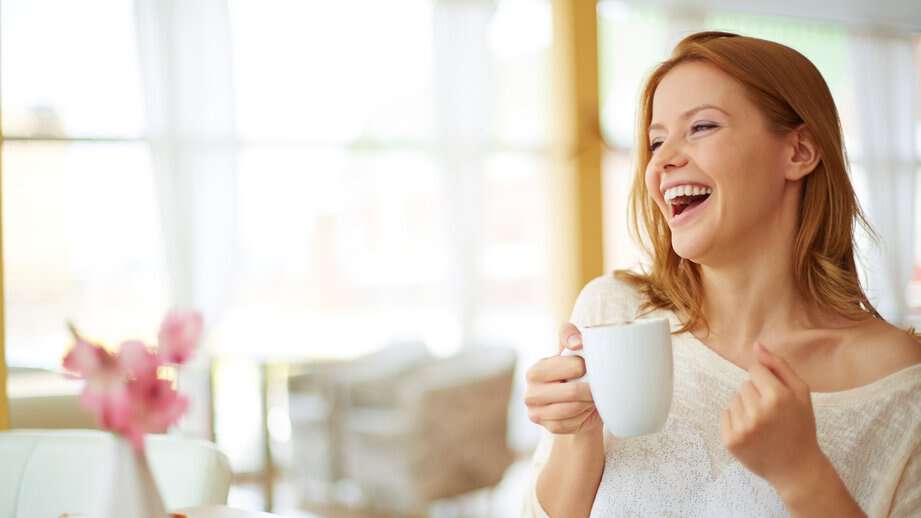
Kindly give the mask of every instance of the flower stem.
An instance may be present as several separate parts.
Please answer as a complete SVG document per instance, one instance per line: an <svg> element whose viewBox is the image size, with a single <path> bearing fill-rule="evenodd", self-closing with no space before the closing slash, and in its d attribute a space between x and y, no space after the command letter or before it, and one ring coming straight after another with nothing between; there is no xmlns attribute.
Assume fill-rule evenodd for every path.
<svg viewBox="0 0 921 518"><path fill-rule="evenodd" d="M67 326L69 330L75 341L81 341L82 339L81 335L80 335L75 326L71 321L67 321Z"/></svg>

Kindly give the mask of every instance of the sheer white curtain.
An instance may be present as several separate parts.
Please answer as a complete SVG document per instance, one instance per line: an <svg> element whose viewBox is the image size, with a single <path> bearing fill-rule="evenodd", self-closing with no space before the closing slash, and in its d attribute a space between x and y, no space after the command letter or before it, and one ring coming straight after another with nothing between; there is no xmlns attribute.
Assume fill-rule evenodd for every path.
<svg viewBox="0 0 921 518"><path fill-rule="evenodd" d="M908 310L906 296L914 262L915 176L919 164L915 149L915 122L917 87L911 35L860 31L849 33L849 44L858 118L859 149L849 149L853 160L864 173L867 187L863 204L871 224L879 235L879 244L867 243L862 252L869 297L886 319L900 325L905 323Z"/></svg>
<svg viewBox="0 0 921 518"><path fill-rule="evenodd" d="M237 249L237 177L232 72L231 38L227 0L135 0L135 8L146 115L146 135L150 142L168 271L172 305L195 308L205 313L206 330L217 322L225 305L236 265ZM192 396L192 407L185 421L185 430L194 434L210 435L209 375L206 354L200 354L196 366L183 373L182 384Z"/></svg>
<svg viewBox="0 0 921 518"><path fill-rule="evenodd" d="M482 223L483 173L492 120L493 90L488 34L495 4L489 0L462 2L435 0L433 12L433 49L434 53L433 84L436 113L436 147L443 172L442 181L447 201L447 228L453 236L451 284L453 303L459 321L460 347L470 346L473 340L479 293L479 258L482 251Z"/></svg>

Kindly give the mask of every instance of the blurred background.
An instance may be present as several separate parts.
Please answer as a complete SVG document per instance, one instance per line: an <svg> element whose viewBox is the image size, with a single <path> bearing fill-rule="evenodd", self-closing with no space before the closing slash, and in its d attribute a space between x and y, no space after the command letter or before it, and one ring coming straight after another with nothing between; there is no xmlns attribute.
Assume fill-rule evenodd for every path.
<svg viewBox="0 0 921 518"><path fill-rule="evenodd" d="M556 350L556 334L582 284L607 270L638 265L644 260L626 232L626 209L637 95L643 78L683 35L714 28L777 41L797 49L818 65L837 101L859 197L881 239L878 245L861 235L862 272L873 300L892 322L914 326L921 318L921 181L921 4L910 0L780 1L400 0L1 0L0 5L0 83L6 404L0 389L0 415L8 408L11 427L88 427L94 424L75 407L79 385L56 374L70 339L64 322L72 321L88 336L111 343L134 337L154 341L162 313L174 305L201 309L207 322L204 347L178 381L194 402L178 433L214 440L229 455L235 476L228 505L294 516L515 516L528 481L527 460L540 435L521 403L526 368Z"/></svg>

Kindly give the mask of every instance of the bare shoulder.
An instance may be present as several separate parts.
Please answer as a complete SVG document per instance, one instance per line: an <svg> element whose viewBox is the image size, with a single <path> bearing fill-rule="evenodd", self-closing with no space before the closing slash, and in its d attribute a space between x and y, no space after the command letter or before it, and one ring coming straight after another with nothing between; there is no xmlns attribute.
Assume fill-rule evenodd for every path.
<svg viewBox="0 0 921 518"><path fill-rule="evenodd" d="M876 380L917 364L921 363L921 340L907 331L881 320L874 319L860 325L855 331L851 344L848 348L852 362L860 373L860 377L867 382Z"/></svg>

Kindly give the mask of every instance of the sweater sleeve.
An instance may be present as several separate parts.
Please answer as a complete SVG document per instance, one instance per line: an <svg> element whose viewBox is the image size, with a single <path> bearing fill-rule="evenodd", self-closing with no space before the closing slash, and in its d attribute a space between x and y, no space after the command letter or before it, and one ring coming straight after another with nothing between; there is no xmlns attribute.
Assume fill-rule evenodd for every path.
<svg viewBox="0 0 921 518"><path fill-rule="evenodd" d="M636 313L636 295L632 289L614 278L612 273L591 280L581 291L574 305L569 321L579 327L632 319ZM538 500L536 491L537 479L549 457L553 442L553 434L544 431L541 440L532 457L528 487L526 487L522 518L549 518Z"/></svg>
<svg viewBox="0 0 921 518"><path fill-rule="evenodd" d="M921 443L915 449L908 461L902 473L894 495L889 518L905 518L921 516Z"/></svg>
<svg viewBox="0 0 921 518"><path fill-rule="evenodd" d="M553 435L545 431L532 457L529 480L523 504L522 518L550 518L543 509L538 500L536 491L537 479L548 459L552 445L553 439Z"/></svg>

